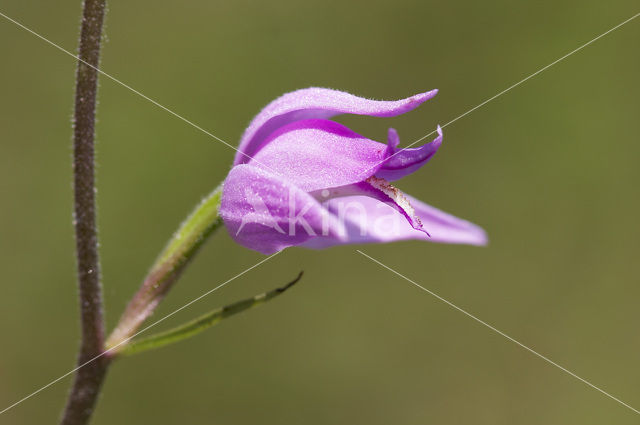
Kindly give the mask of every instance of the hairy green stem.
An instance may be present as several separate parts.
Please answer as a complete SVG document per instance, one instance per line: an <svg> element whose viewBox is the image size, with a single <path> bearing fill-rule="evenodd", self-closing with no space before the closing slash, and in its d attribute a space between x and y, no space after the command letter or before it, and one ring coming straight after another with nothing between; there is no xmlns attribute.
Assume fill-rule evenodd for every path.
<svg viewBox="0 0 640 425"><path fill-rule="evenodd" d="M110 356L115 355L118 350L126 345L127 339L131 338L142 324L153 312L171 288L185 267L209 236L223 224L218 212L222 190L222 185L206 196L182 224L162 252L152 267L137 293L133 297L127 306L116 327L107 340L106 347L111 350Z"/></svg>
<svg viewBox="0 0 640 425"><path fill-rule="evenodd" d="M92 413L110 361L103 357L84 365L90 360L101 354L104 346L104 325L96 223L94 163L94 142L95 114L98 76L96 68L99 64L100 48L105 9L105 0L84 0L83 10L76 81L74 125L74 220L76 240L77 266L82 337L77 363L80 367L75 374L74 380L61 421L62 425L82 425L88 423Z"/></svg>

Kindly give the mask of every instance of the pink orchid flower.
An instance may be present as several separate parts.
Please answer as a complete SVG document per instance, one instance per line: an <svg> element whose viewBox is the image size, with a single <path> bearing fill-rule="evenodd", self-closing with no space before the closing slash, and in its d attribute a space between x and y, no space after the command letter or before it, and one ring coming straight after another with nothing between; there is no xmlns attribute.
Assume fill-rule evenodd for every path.
<svg viewBox="0 0 640 425"><path fill-rule="evenodd" d="M220 209L220 214L232 238L242 245L265 254L270 254L291 246L322 248L340 244L392 242L396 240L417 239L435 242L483 245L487 243L486 234L480 227L445 213L403 193L390 183L416 171L430 160L442 143L442 130L438 128L438 136L431 142L416 148L398 149L399 139L395 130L390 128L387 145L363 137L329 118L344 113L382 117L396 116L412 110L437 94L434 90L397 101L378 101L361 98L344 92L321 88L308 88L285 94L268 105L253 119L241 139L233 167L224 183Z"/></svg>

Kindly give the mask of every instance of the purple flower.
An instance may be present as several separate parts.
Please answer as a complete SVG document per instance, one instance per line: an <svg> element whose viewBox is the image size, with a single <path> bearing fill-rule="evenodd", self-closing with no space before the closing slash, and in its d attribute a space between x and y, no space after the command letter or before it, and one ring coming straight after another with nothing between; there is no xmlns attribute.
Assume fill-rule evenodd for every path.
<svg viewBox="0 0 640 425"><path fill-rule="evenodd" d="M220 214L232 238L246 247L268 254L293 246L320 248L349 243L385 242L408 239L419 239L437 242L483 245L487 243L486 233L476 225L447 214L403 193L389 183L414 172L431 159L442 142L442 131L438 126L438 136L431 142L417 148L398 149L399 139L395 130L390 128L386 145L363 137L329 118L344 113L382 117L396 116L410 111L437 94L435 90L396 101L373 101L338 91L321 88L308 88L285 94L268 105L254 118L242 137L233 167L224 183Z"/></svg>

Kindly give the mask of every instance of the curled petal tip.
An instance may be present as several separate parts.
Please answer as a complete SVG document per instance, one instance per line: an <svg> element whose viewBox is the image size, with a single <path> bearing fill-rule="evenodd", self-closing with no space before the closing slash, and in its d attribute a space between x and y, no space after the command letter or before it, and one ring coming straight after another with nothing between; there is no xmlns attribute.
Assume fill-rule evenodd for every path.
<svg viewBox="0 0 640 425"><path fill-rule="evenodd" d="M436 131L437 133L437 137L431 142L426 145L431 145L435 147L439 147L442 143L443 139L443 133L441 128L438 124Z"/></svg>
<svg viewBox="0 0 640 425"><path fill-rule="evenodd" d="M438 89L434 89L424 93L424 95L428 97L429 98L431 98L437 95L439 91Z"/></svg>
<svg viewBox="0 0 640 425"><path fill-rule="evenodd" d="M398 133L397 132L394 128L389 128L388 131L388 145L389 155L391 155L399 145L400 142Z"/></svg>
<svg viewBox="0 0 640 425"><path fill-rule="evenodd" d="M412 173L421 167L433 157L441 145L442 141L442 132L439 125L437 129L438 136L432 141L420 147L401 149L397 149L399 142L397 132L389 130L389 136L388 145L386 153L387 158L384 163L382 168L376 173L376 176L393 181Z"/></svg>
<svg viewBox="0 0 640 425"><path fill-rule="evenodd" d="M427 100L435 96L438 90L433 90L403 99L391 101L379 101L360 97L344 92L323 88L312 87L288 93L275 100L268 105L254 118L241 139L234 163L235 165L248 162L246 155L250 157L260 150L271 133L283 126L296 121L308 119L328 119L336 115L345 113L381 117L387 117L396 116L411 111Z"/></svg>
<svg viewBox="0 0 640 425"><path fill-rule="evenodd" d="M429 91L415 95L409 99L413 100L419 104L420 104L436 96L438 92L438 89L434 89Z"/></svg>

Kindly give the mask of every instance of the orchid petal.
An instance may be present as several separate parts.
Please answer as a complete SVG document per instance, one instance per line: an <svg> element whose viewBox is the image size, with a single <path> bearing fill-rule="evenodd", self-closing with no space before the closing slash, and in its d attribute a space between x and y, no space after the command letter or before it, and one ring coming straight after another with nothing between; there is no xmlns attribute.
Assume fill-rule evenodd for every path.
<svg viewBox="0 0 640 425"><path fill-rule="evenodd" d="M346 234L339 239L331 236L314 238L305 242L301 245L308 248L320 249L336 245L362 243L384 243L393 241L414 239L445 243L466 244L482 246L487 244L488 240L485 231L474 224L446 213L424 203L408 195L405 195L419 217L425 230L429 232L430 236L413 228L404 216L395 209L370 197L354 196L329 200L326 205L327 209L335 215L345 224Z"/></svg>
<svg viewBox="0 0 640 425"><path fill-rule="evenodd" d="M385 117L400 115L413 109L437 94L437 90L419 94L397 101L376 101L355 96L345 92L323 88L307 88L288 93L275 100L265 107L252 121L242 136L237 153L234 160L234 165L248 162L263 146L268 136L277 129L295 121L310 119L327 119L333 116L344 113Z"/></svg>
<svg viewBox="0 0 640 425"><path fill-rule="evenodd" d="M236 166L231 170L224 184L221 204L219 212L231 237L241 245L265 254L271 254L290 246L297 245L313 237L324 235L340 240L345 231L342 225L313 197L281 177L251 165L245 164Z"/></svg>
<svg viewBox="0 0 640 425"><path fill-rule="evenodd" d="M405 194L385 180L373 176L364 181L351 185L323 190L319 195L317 191L310 194L317 199L329 200L341 197L362 196L366 196L388 205L404 216L413 229L423 232L428 236L428 232L424 230L420 217L416 213L413 207L407 198Z"/></svg>
<svg viewBox="0 0 640 425"><path fill-rule="evenodd" d="M249 164L277 174L282 178L303 190L309 192L327 188L354 184L367 179L379 169L385 157L385 145L368 139L340 124L329 120L305 120L290 124L278 130L267 139L268 143L260 150Z"/></svg>
<svg viewBox="0 0 640 425"><path fill-rule="evenodd" d="M449 214L425 203L409 195L405 195L414 208L417 214L421 219L424 227L431 235L430 239L434 242L465 244L483 246L488 245L488 238L486 232L480 227L468 221Z"/></svg>
<svg viewBox="0 0 640 425"><path fill-rule="evenodd" d="M376 176L391 181L397 180L416 171L428 162L438 150L441 145L443 137L441 129L439 125L437 129L438 136L431 142L417 148L396 149L399 143L399 138L396 131L392 128L389 129L387 153L387 160L383 163L381 168L376 172Z"/></svg>

